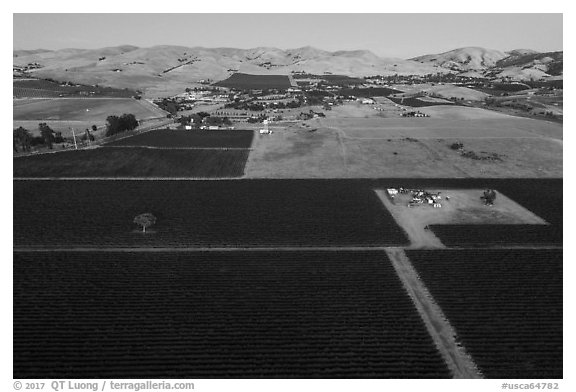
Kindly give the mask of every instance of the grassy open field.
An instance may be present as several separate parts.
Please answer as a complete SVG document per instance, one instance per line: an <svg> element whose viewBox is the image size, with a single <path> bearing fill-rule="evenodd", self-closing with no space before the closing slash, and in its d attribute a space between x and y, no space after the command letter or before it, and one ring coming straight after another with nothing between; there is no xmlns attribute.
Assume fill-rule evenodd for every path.
<svg viewBox="0 0 576 392"><path fill-rule="evenodd" d="M458 99L480 101L489 96L489 94L469 88L456 86L449 84L432 84L428 83L424 84L419 84L407 85L403 84L390 86L405 93L397 96L410 96L422 92L432 93L444 98L450 98L454 97Z"/></svg>
<svg viewBox="0 0 576 392"><path fill-rule="evenodd" d="M45 122L54 130L62 132L63 136L72 136L70 127L74 128L78 133L94 125L101 129L105 126L106 118L111 115L134 114L139 121L154 118L165 118L167 113L146 101L129 98L56 98L54 99L22 99L13 101L13 128L21 126L34 133L38 133L38 123Z"/></svg>
<svg viewBox="0 0 576 392"><path fill-rule="evenodd" d="M158 117L161 111L155 111L150 107L143 104L137 100L129 98L57 98L59 99L25 100L15 100L13 104L13 120L33 120L49 122L50 120L63 121L69 120L74 121L105 121L106 117L110 115L120 115L126 113L134 114L137 119L143 119L147 118Z"/></svg>
<svg viewBox="0 0 576 392"><path fill-rule="evenodd" d="M336 134L330 131L318 130L314 132L295 126L275 131L270 135L256 135L252 146L253 150L249 156L246 168L246 176L254 178L337 178L345 176L345 163L341 152L338 138Z"/></svg>
<svg viewBox="0 0 576 392"><path fill-rule="evenodd" d="M486 177L562 177L563 163L562 124L510 116L477 108L438 106L420 109L431 114L431 118L401 118L397 108L381 105L387 110L383 113L373 109L371 105L347 104L326 112L326 117L297 123L276 130L273 135L257 135L247 166L246 176L257 178L305 178L316 177L339 178L404 177ZM467 156L450 148L452 143L462 142ZM474 159L480 157L496 156L500 159Z"/></svg>
<svg viewBox="0 0 576 392"><path fill-rule="evenodd" d="M491 118L477 116L473 118L463 116L457 119L450 107L447 114L442 118L437 116L429 118L382 118L374 117L365 119L351 118L328 118L318 120L319 125L340 130L348 137L367 138L404 138L408 137L419 138L434 138L438 139L447 138L494 138L501 137L508 138L543 137L562 140L562 126L555 123L508 116L497 117L498 113L491 114L486 116ZM420 111L427 113L426 109Z"/></svg>

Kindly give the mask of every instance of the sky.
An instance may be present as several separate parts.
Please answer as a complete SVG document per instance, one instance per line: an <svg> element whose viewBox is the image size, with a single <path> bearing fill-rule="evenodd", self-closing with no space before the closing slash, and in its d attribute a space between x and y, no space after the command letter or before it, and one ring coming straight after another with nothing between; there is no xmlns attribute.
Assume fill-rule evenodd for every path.
<svg viewBox="0 0 576 392"><path fill-rule="evenodd" d="M331 51L367 49L382 57L394 57L407 58L425 54L438 53L466 46L477 46L504 51L521 48L542 51L554 51L563 50L563 14L482 14L478 13L456 14L443 13L429 14L342 13L332 14L290 14L286 13L264 14L253 13L219 14L153 14L131 13L125 14L13 13L13 49L56 49L71 48L92 49L127 44L143 47L162 45L249 48L264 46L286 49L309 46Z"/></svg>

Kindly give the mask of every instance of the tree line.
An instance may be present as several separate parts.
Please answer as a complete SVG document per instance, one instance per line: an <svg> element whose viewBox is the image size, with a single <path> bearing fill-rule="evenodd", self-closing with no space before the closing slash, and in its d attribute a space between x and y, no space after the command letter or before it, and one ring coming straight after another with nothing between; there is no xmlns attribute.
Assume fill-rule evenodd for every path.
<svg viewBox="0 0 576 392"><path fill-rule="evenodd" d="M62 133L58 131L54 131L47 123L39 123L38 128L40 136L35 136L27 129L21 126L13 130L13 146L14 152L27 152L31 151L31 147L39 145L44 145L53 150L53 143L62 143L66 141L70 141L70 139L66 140L62 137ZM120 116L113 115L106 118L106 131L105 136L111 136L126 131L133 130L138 127L139 123L133 114L124 114ZM83 135L78 134L77 137L82 141L94 141L95 139L88 128ZM92 125L91 129L93 132L97 131L97 125Z"/></svg>
<svg viewBox="0 0 576 392"><path fill-rule="evenodd" d="M21 126L13 130L13 146L15 152L19 152L18 147L20 147L22 151L30 151L32 146L41 145L47 145L51 150L53 147L53 143L60 143L64 141L61 132L56 132L49 126L45 123L39 123L38 128L41 136L33 136L30 131L22 127Z"/></svg>

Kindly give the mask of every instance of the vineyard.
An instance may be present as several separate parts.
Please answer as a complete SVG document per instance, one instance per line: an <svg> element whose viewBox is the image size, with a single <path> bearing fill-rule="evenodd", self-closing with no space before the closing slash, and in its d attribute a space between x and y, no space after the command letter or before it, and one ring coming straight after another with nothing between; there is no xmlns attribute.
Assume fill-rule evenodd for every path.
<svg viewBox="0 0 576 392"><path fill-rule="evenodd" d="M486 378L563 378L563 279L562 250L536 249L509 249L505 250L485 249L476 250L408 251L408 256L431 293L455 328L461 342L472 356Z"/></svg>
<svg viewBox="0 0 576 392"><path fill-rule="evenodd" d="M449 378L449 373L408 296L383 252L298 252L235 252L73 253L16 253L14 259L14 378L405 378Z"/></svg>
<svg viewBox="0 0 576 392"><path fill-rule="evenodd" d="M497 224L483 224L481 225L430 225L429 227L436 236L441 240L443 244L449 247L473 247L496 246L531 246L535 245L546 246L562 246L562 226L524 224L515 225Z"/></svg>
<svg viewBox="0 0 576 392"><path fill-rule="evenodd" d="M287 89L291 87L291 83L287 75L256 75L240 73L234 73L228 78L222 81L220 81L214 84L215 86L219 86L237 89Z"/></svg>
<svg viewBox="0 0 576 392"><path fill-rule="evenodd" d="M136 146L173 147L180 147L191 148L195 147L202 148L250 148L253 137L253 131L249 130L229 130L209 131L197 130L193 131L171 130L156 130L110 143L107 146Z"/></svg>
<svg viewBox="0 0 576 392"><path fill-rule="evenodd" d="M318 75L303 73L297 73L292 75L293 79L295 79L298 83L300 79L308 79L317 80L319 79L331 85L341 86L343 87L360 85L365 83L365 80L362 78L352 77L344 75L340 75L328 74ZM303 85L307 85L309 81L304 81Z"/></svg>
<svg viewBox="0 0 576 392"><path fill-rule="evenodd" d="M453 102L436 102L429 100L423 100L416 98L411 97L405 98L401 98L387 97L392 101L397 104L413 107L424 107L440 105L453 105Z"/></svg>
<svg viewBox="0 0 576 392"><path fill-rule="evenodd" d="M305 246L360 246L403 245L408 243L408 239L370 187L360 184L353 186L348 181L299 180L158 181L14 181L14 230L14 247L149 247L153 246L192 247ZM135 216L149 211L157 217L157 224L151 228L156 232L143 236L132 222Z"/></svg>
<svg viewBox="0 0 576 392"><path fill-rule="evenodd" d="M338 94L348 96L363 97L367 98L384 96L387 97L392 94L402 93L403 92L392 88L384 87L371 87L367 88L355 87L353 88L343 88L338 91Z"/></svg>
<svg viewBox="0 0 576 392"><path fill-rule="evenodd" d="M61 96L63 92L57 91L31 88L19 87L13 86L13 97L18 99L25 98L57 98Z"/></svg>
<svg viewBox="0 0 576 392"><path fill-rule="evenodd" d="M13 158L13 177L180 177L213 178L241 177L244 173L244 169L249 153L248 149L228 150L180 150L137 148L118 148L103 147L95 149L74 150L52 154L46 154Z"/></svg>
<svg viewBox="0 0 576 392"><path fill-rule="evenodd" d="M476 249L405 250L420 278L485 378L522 378L543 379L563 377L563 249L537 249L541 246L562 247L562 179L485 179L201 180L103 180L13 181L14 309L14 378L446 378L452 376L430 333L400 280L385 251L375 247L405 247L410 241L374 191L390 188L431 189L494 189L544 219L549 224L431 225L431 229L448 247L472 247ZM217 177L229 169L218 168L225 158L209 163L213 154L244 154L242 169L249 150L171 149L117 146L14 159L14 174L46 177L46 173L158 177L215 169ZM157 221L144 232L132 220L142 213L152 213ZM203 139L191 131L190 144L240 142L241 138ZM172 131L161 130L138 143L159 146ZM188 132L175 133L175 138L187 138ZM332 247L328 250L303 249ZM363 250L343 247L368 247Z"/></svg>
<svg viewBox="0 0 576 392"><path fill-rule="evenodd" d="M16 98L42 98L65 97L105 97L128 98L136 95L136 92L128 89L118 89L109 87L82 85L71 85L63 84L48 80L40 79L26 79L22 80L13 80L13 96Z"/></svg>

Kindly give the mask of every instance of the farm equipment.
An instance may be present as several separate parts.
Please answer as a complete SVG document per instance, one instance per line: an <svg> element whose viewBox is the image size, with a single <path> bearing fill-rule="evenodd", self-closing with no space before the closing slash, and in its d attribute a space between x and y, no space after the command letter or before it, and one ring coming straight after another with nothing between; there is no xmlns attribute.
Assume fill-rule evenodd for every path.
<svg viewBox="0 0 576 392"><path fill-rule="evenodd" d="M442 208L440 201L443 197L439 195L442 192L434 193L423 190L417 189L410 189L399 187L401 188L388 188L387 191L389 198L393 200L396 196L400 195L411 194L412 198L408 202L407 206L411 208L426 204L435 208Z"/></svg>

